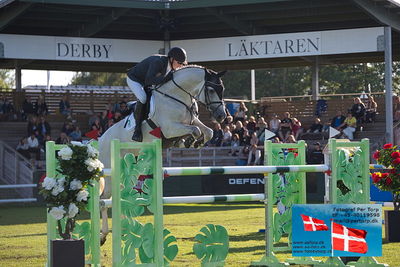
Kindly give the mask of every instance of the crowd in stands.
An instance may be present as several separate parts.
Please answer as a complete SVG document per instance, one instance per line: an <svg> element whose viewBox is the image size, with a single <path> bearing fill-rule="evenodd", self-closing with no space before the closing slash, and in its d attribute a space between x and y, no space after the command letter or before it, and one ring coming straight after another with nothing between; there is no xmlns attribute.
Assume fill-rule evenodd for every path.
<svg viewBox="0 0 400 267"><path fill-rule="evenodd" d="M377 109L377 104L371 95L365 103L358 97L354 98L354 104L348 108L347 115L338 110L336 116L327 121L322 122L320 117L315 117L312 124L305 126L299 119L294 117L288 112L281 114L268 114L264 117L259 114L255 116L251 115L244 102L241 102L235 113L229 114L222 124L216 123L213 128L213 138L205 145L212 147L230 147L229 154L233 156L243 155L247 156L247 165L255 165L261 163L262 154L261 150L264 140L265 128L277 135L270 140L274 142L287 143L294 143L302 139L325 139L328 135L329 127L333 127L340 132L339 138L354 139L354 133L365 123L369 123L375 120ZM71 141L81 141L85 139L96 139L100 136L110 127L130 113L126 96L117 103L108 103L102 113L92 113L88 122L87 129L80 129L79 125L73 118L73 112L67 96L60 98L58 113L64 115L64 122L60 133L54 141L58 144L65 144ZM40 96L33 102L30 96L26 96L19 115L21 119L27 121L27 133L19 142L17 149L24 157L40 160L45 148L45 142L52 139L52 128L46 120L49 110L44 97ZM5 97L1 97L0 102L0 114L15 114L16 112L12 103ZM393 100L394 121L400 121L400 97L395 96ZM320 112L326 109L326 103L318 103ZM319 138L311 138L316 136Z"/></svg>

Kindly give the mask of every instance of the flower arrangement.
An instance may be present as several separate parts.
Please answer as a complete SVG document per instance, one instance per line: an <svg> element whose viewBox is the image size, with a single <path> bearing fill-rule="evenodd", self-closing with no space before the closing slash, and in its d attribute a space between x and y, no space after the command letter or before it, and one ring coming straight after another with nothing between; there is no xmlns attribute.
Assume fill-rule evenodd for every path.
<svg viewBox="0 0 400 267"><path fill-rule="evenodd" d="M395 211L400 211L400 151L397 147L390 143L384 145L382 149L377 151L373 154L373 158L380 164L388 168L388 172L383 173L379 172L372 174L372 180L375 185L381 190L386 191L390 191L393 195L393 202Z"/></svg>
<svg viewBox="0 0 400 267"><path fill-rule="evenodd" d="M83 210L88 202L89 194L87 189L92 180L99 180L103 165L98 159L98 151L89 144L86 145L79 142L72 142L69 145L61 149L57 154L58 165L56 177L46 177L43 181L39 192L44 198L49 208L49 213L57 220L58 226L58 232L63 239L71 239L72 233L75 226L75 219L81 210ZM65 230L63 233L61 221L64 217L66 219Z"/></svg>

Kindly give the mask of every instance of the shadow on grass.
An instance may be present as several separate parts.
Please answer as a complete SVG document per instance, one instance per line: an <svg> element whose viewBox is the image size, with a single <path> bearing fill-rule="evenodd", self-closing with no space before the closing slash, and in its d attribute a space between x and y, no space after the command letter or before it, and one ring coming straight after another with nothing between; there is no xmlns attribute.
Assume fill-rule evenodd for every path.
<svg viewBox="0 0 400 267"><path fill-rule="evenodd" d="M254 241L265 240L265 234L263 233L256 232L254 233L239 235L230 235L229 237L229 241L232 242L237 242L250 241Z"/></svg>

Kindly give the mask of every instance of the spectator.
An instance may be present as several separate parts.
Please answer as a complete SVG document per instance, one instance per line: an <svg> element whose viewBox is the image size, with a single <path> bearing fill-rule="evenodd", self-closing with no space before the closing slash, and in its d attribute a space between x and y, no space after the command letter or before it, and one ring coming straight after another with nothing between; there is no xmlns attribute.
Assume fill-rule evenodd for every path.
<svg viewBox="0 0 400 267"><path fill-rule="evenodd" d="M240 102L240 105L237 111L235 112L234 117L234 121L242 121L242 122L246 119L247 115L246 114L248 110L244 102Z"/></svg>
<svg viewBox="0 0 400 267"><path fill-rule="evenodd" d="M245 128L243 128L244 130L242 139L240 141L241 146L246 146L247 148L250 144L251 136L249 134L248 130Z"/></svg>
<svg viewBox="0 0 400 267"><path fill-rule="evenodd" d="M292 121L292 132L296 140L298 140L301 135L303 132L302 124L301 123L297 118L293 118Z"/></svg>
<svg viewBox="0 0 400 267"><path fill-rule="evenodd" d="M236 133L232 135L231 148L231 152L229 152L233 155L231 156L237 156L238 151L239 153L240 142L240 138L238 134Z"/></svg>
<svg viewBox="0 0 400 267"><path fill-rule="evenodd" d="M101 127L99 127L95 124L93 124L91 128L91 130L86 133L85 132L85 136L91 139L97 140L100 135L101 137L102 132L101 131Z"/></svg>
<svg viewBox="0 0 400 267"><path fill-rule="evenodd" d="M26 136L19 141L19 142L16 149L19 153L27 159L30 159L29 145L28 144Z"/></svg>
<svg viewBox="0 0 400 267"><path fill-rule="evenodd" d="M108 121L110 120L107 115L107 110L106 110L102 112L102 117L101 115L100 122L101 126L103 129L107 129L108 127ZM91 126L94 122L95 121L94 119L91 123L89 119L89 126Z"/></svg>
<svg viewBox="0 0 400 267"><path fill-rule="evenodd" d="M365 113L365 105L364 105L359 97L355 97L357 98L354 98L354 103L351 109L352 116L356 118L357 122L361 123L364 117Z"/></svg>
<svg viewBox="0 0 400 267"><path fill-rule="evenodd" d="M126 117L127 116L131 113L131 110L128 108L127 103L123 102L120 103L120 108L119 112L122 116L122 118Z"/></svg>
<svg viewBox="0 0 400 267"><path fill-rule="evenodd" d="M112 119L114 123L116 123L120 121L121 119L122 121L122 114L119 112L115 112Z"/></svg>
<svg viewBox="0 0 400 267"><path fill-rule="evenodd" d="M259 140L259 144L263 144L264 143L265 133L265 129L269 128L268 127L268 124L265 122L264 117L259 117L257 121L256 132L257 136Z"/></svg>
<svg viewBox="0 0 400 267"><path fill-rule="evenodd" d="M27 142L29 149L28 148L29 153L34 153L36 156L36 160L40 160L40 151L39 142L37 138L33 132L27 140Z"/></svg>
<svg viewBox="0 0 400 267"><path fill-rule="evenodd" d="M393 96L393 116L394 122L400 121L400 96Z"/></svg>
<svg viewBox="0 0 400 267"><path fill-rule="evenodd" d="M343 128L344 122L346 118L347 117L343 116L341 111L339 110L338 110L335 117L333 119L332 117L331 127L335 128L336 130L341 131Z"/></svg>
<svg viewBox="0 0 400 267"><path fill-rule="evenodd" d="M289 112L285 112L284 114L284 118L281 120L279 132L278 133L281 140L287 140L285 139L289 136L288 135L292 134L292 119L290 118L290 114Z"/></svg>
<svg viewBox="0 0 400 267"><path fill-rule="evenodd" d="M9 116L15 112L15 111L13 106L11 102L5 97L3 97L0 101L0 114L4 114L6 116L4 116L6 120L15 119L17 119L16 115L14 113L14 117Z"/></svg>
<svg viewBox="0 0 400 267"><path fill-rule="evenodd" d="M113 117L108 118L108 111L106 110L101 113L100 112L100 116L96 113L90 112L91 116L89 117L88 124L90 128L93 124L94 124L96 120L98 120L102 119L105 114L105 116L107 119L110 119Z"/></svg>
<svg viewBox="0 0 400 267"><path fill-rule="evenodd" d="M68 99L67 95L63 95L62 100L60 100L59 105L59 110L60 114L62 114L69 117L72 115L72 112L69 100Z"/></svg>
<svg viewBox="0 0 400 267"><path fill-rule="evenodd" d="M112 111L113 113L118 112L122 113L121 111L121 107L124 103L125 106L127 106L128 100L129 99L125 96L123 96L122 100L118 103L117 101L113 106Z"/></svg>
<svg viewBox="0 0 400 267"><path fill-rule="evenodd" d="M231 127L231 126L233 123L233 117L229 115L228 115L222 123L221 126L222 128L226 128L224 127L227 126Z"/></svg>
<svg viewBox="0 0 400 267"><path fill-rule="evenodd" d="M48 112L48 108L44 98L43 95L39 95L38 99L37 99L35 107L36 115L40 116L45 115L46 115L50 112Z"/></svg>
<svg viewBox="0 0 400 267"><path fill-rule="evenodd" d="M307 133L321 133L323 128L323 124L322 124L320 119L315 117L314 122L307 131Z"/></svg>
<svg viewBox="0 0 400 267"><path fill-rule="evenodd" d="M70 140L68 136L65 132L61 132L59 137L56 139L55 143L58 144L66 144L70 143Z"/></svg>
<svg viewBox="0 0 400 267"><path fill-rule="evenodd" d="M297 142L294 136L295 135L290 135L292 134L288 135L287 140L286 138L285 143L296 143Z"/></svg>
<svg viewBox="0 0 400 267"><path fill-rule="evenodd" d="M232 134L238 134L239 136L239 140L242 140L244 135L244 129L243 125L241 121L236 121L235 125L235 129L232 132Z"/></svg>
<svg viewBox="0 0 400 267"><path fill-rule="evenodd" d="M221 125L219 123L215 123L213 131L213 135L209 142L208 141L208 146L218 147L221 146L221 143L223 139L223 135L224 135L222 130L221 129Z"/></svg>
<svg viewBox="0 0 400 267"><path fill-rule="evenodd" d="M281 121L279 119L277 114L274 114L269 124L270 128L268 129L278 135L280 127L280 125Z"/></svg>
<svg viewBox="0 0 400 267"><path fill-rule="evenodd" d="M377 104L374 99L373 96L369 95L368 98L368 102L366 108L366 112L365 119L366 123L370 123L375 121L375 118L377 110Z"/></svg>
<svg viewBox="0 0 400 267"><path fill-rule="evenodd" d="M82 134L79 127L77 126L75 126L73 130L69 135L69 137L70 137L72 141L82 141Z"/></svg>
<svg viewBox="0 0 400 267"><path fill-rule="evenodd" d="M108 122L105 128L103 128L103 130L104 132L114 125L114 121L112 120L108 120Z"/></svg>
<svg viewBox="0 0 400 267"><path fill-rule="evenodd" d="M254 116L251 116L250 115L249 120L246 126L247 130L248 130L250 135L252 135L256 130L256 125L257 127L256 121Z"/></svg>
<svg viewBox="0 0 400 267"><path fill-rule="evenodd" d="M64 124L61 130L62 132L66 133L67 136L69 136L74 129L72 123L70 121L66 121L65 123L64 121Z"/></svg>
<svg viewBox="0 0 400 267"><path fill-rule="evenodd" d="M258 165L260 161L261 157L261 150L258 149L257 145L254 144L250 146L248 156L247 165Z"/></svg>
<svg viewBox="0 0 400 267"><path fill-rule="evenodd" d="M232 137L232 132L231 134L230 129L228 125L226 125L223 130L223 138L221 144L221 146L230 146Z"/></svg>
<svg viewBox="0 0 400 267"><path fill-rule="evenodd" d="M36 113L35 112L34 106L31 100L31 97L27 95L22 105L22 109L23 113L22 116L24 120L25 120L32 115Z"/></svg>
<svg viewBox="0 0 400 267"><path fill-rule="evenodd" d="M31 116L30 116L27 127L27 136L29 136L37 130L38 130L38 120L37 116L33 116L35 115Z"/></svg>
<svg viewBox="0 0 400 267"><path fill-rule="evenodd" d="M272 139L272 143L281 143L283 142L279 139L280 138L276 136L277 137L275 137Z"/></svg>
<svg viewBox="0 0 400 267"><path fill-rule="evenodd" d="M344 122L341 126L341 128L345 128L343 129L343 133L347 136L349 140L353 140L354 138L354 132L356 131L357 121L355 117L354 118L351 112L348 112L347 116Z"/></svg>
<svg viewBox="0 0 400 267"><path fill-rule="evenodd" d="M39 134L43 136L43 137L47 135L51 135L51 127L49 123L46 120L44 116L41 116L40 119L39 123L37 129L38 127Z"/></svg>
<svg viewBox="0 0 400 267"><path fill-rule="evenodd" d="M313 148L308 151L307 158L307 163L310 164L320 164L324 163L324 157L322 148L320 143L318 142L317 142L313 144Z"/></svg>

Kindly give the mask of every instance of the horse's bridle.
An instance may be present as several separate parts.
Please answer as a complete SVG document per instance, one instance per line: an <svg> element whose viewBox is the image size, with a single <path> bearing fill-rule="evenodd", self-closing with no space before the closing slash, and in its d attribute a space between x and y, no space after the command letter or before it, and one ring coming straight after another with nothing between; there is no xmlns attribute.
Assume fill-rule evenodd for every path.
<svg viewBox="0 0 400 267"><path fill-rule="evenodd" d="M185 106L185 107L191 115L191 121L193 121L193 117L198 117L198 113L194 114L194 110L193 106L198 102L203 103L199 101L199 97L204 89L205 97L205 105L208 111L212 111L211 110L210 106L214 104L224 105L224 101L222 99L222 93L217 95L219 96L221 100L219 101L211 101L208 93L209 89L206 87L212 87L215 91L219 92L213 88L215 87L213 86L217 86L221 87L221 93L222 91L222 84L217 84L207 80L207 76L206 74L205 77L205 81L202 87L202 88L197 96L194 96L187 91L175 81L173 76L172 74L172 79L171 79L175 86L190 96L192 104L190 107L182 101L168 94L162 92L158 90L161 86L161 85L154 89L153 90L165 96L166 97L170 98ZM207 70L205 69L204 69L206 73L207 74Z"/></svg>

